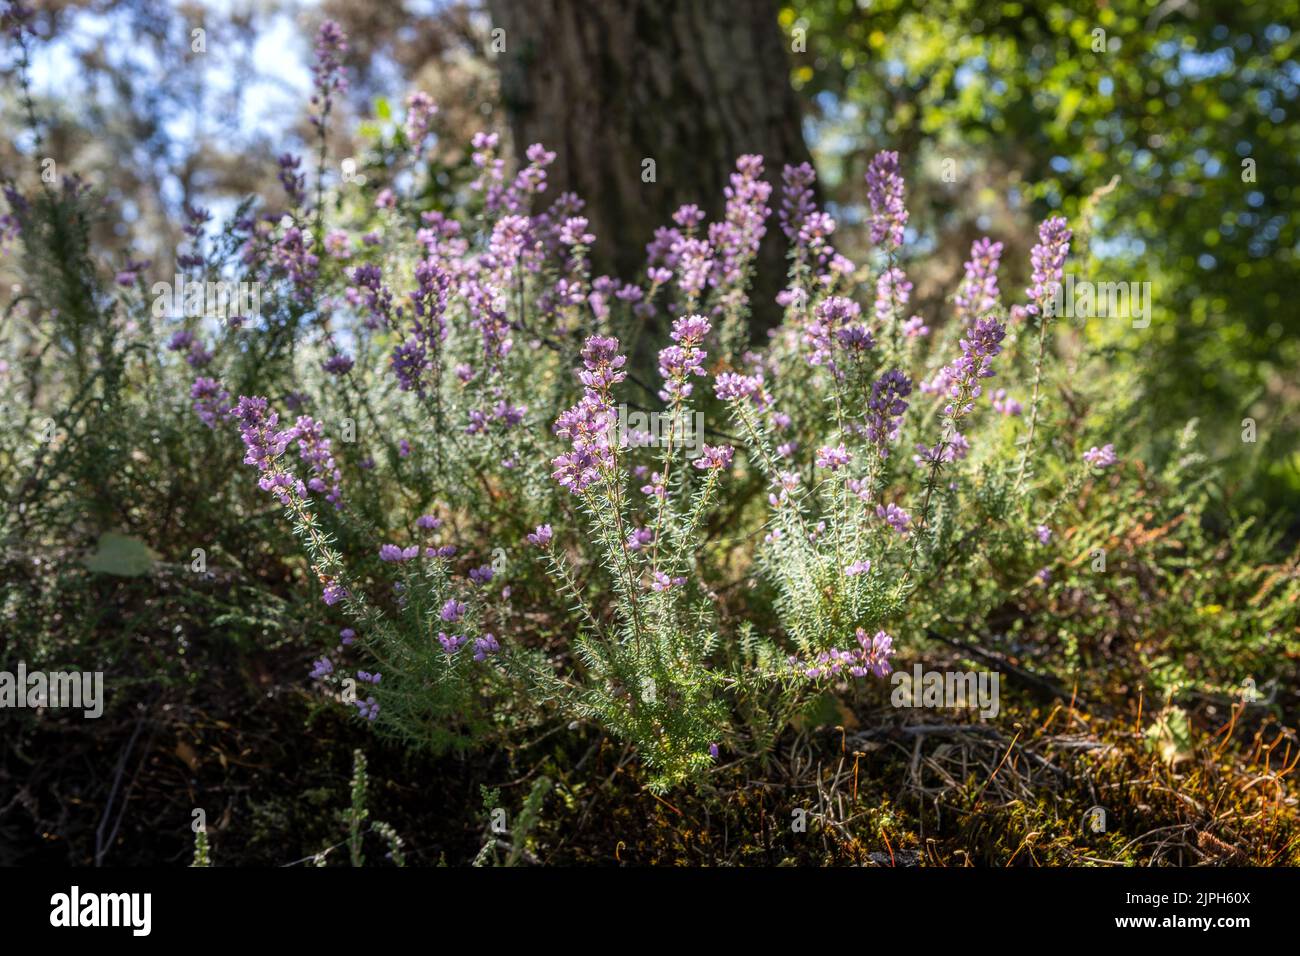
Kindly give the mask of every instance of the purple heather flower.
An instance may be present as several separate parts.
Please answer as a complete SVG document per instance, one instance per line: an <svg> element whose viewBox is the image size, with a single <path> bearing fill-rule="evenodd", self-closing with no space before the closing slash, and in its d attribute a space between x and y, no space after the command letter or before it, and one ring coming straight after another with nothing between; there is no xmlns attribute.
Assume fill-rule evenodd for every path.
<svg viewBox="0 0 1300 956"><path fill-rule="evenodd" d="M841 347L850 354L860 354L875 347L875 340L870 330L860 322L847 325L837 330L836 337Z"/></svg>
<svg viewBox="0 0 1300 956"><path fill-rule="evenodd" d="M797 166L785 165L782 171L783 193L781 207L778 213L778 220L784 233L792 242L797 240L807 219L816 212L814 201L813 185L817 177L811 165L805 162Z"/></svg>
<svg viewBox="0 0 1300 956"><path fill-rule="evenodd" d="M860 648L855 654L865 668L859 673L857 668L850 667L850 673L854 676L865 676L866 671L882 678L888 676L892 670L889 658L894 653L892 637L882 629L868 640L865 629L858 628L855 635Z"/></svg>
<svg viewBox="0 0 1300 956"><path fill-rule="evenodd" d="M662 498L666 496L666 490L663 483L663 476L657 472L651 472L650 482L645 485L641 486L640 491L648 496Z"/></svg>
<svg viewBox="0 0 1300 956"><path fill-rule="evenodd" d="M762 180L763 161L761 156L749 154L740 156L724 190L726 202L722 221L713 223L708 230L710 244L714 251L712 284L725 289L724 298L742 305L746 301L743 280L757 252L766 230L765 221L770 212L766 203L771 193L771 185Z"/></svg>
<svg viewBox="0 0 1300 956"><path fill-rule="evenodd" d="M526 216L512 215L504 217L496 223L489 241L489 250L494 257L506 266L512 267L520 260L529 244L530 221Z"/></svg>
<svg viewBox="0 0 1300 956"><path fill-rule="evenodd" d="M953 383L953 370L951 366L944 366L937 371L932 379L928 381L923 380L920 384L921 391L926 394L940 394L947 393Z"/></svg>
<svg viewBox="0 0 1300 956"><path fill-rule="evenodd" d="M473 568L468 572L469 578L476 584L481 586L485 585L491 581L494 575L493 568L488 563L480 566Z"/></svg>
<svg viewBox="0 0 1300 956"><path fill-rule="evenodd" d="M322 367L327 372L334 375L342 375L351 370L354 365L354 361L351 357L341 353L335 353L325 360Z"/></svg>
<svg viewBox="0 0 1300 956"><path fill-rule="evenodd" d="M557 153L548 150L540 143L533 143L526 149L526 156L529 161L528 165L517 173L514 181L502 196L502 205L509 211L518 211L526 208L531 195L545 191L547 180L546 168L554 162Z"/></svg>
<svg viewBox="0 0 1300 956"><path fill-rule="evenodd" d="M540 166L548 166L555 161L557 154L553 151L549 151L540 143L533 143L526 149L526 155L530 163L536 164Z"/></svg>
<svg viewBox="0 0 1300 956"><path fill-rule="evenodd" d="M1083 459L1090 465L1102 469L1107 468L1115 464L1118 460L1115 454L1113 444L1108 443L1100 448L1094 446L1083 453Z"/></svg>
<svg viewBox="0 0 1300 956"><path fill-rule="evenodd" d="M696 204L684 204L673 213L672 219L680 228L689 230L696 227L704 220L704 214Z"/></svg>
<svg viewBox="0 0 1300 956"><path fill-rule="evenodd" d="M982 393L979 379L992 376L991 359L1001 352L1001 344L1006 328L992 316L984 319L978 319L969 327L960 343L963 354L946 368L949 381L948 394L954 400L944 408L944 414L955 420L964 416L973 407L971 401Z"/></svg>
<svg viewBox="0 0 1300 956"><path fill-rule="evenodd" d="M934 446L927 446L923 443L916 443L913 461L919 467L934 466L940 463L948 463L964 459L970 448L969 442L961 432L953 430Z"/></svg>
<svg viewBox="0 0 1300 956"><path fill-rule="evenodd" d="M473 645L474 649L473 658L476 661L484 661L488 655L498 652L500 648L497 638L492 633L485 633L483 636L475 639Z"/></svg>
<svg viewBox="0 0 1300 956"><path fill-rule="evenodd" d="M280 430L278 416L269 410L266 398L241 396L231 413L239 425L246 450L245 463L257 467L262 474L259 485L264 490L272 492L285 505L289 505L291 492L295 492L301 497L306 497L306 487L286 470L275 471L276 463L294 437L293 430Z"/></svg>
<svg viewBox="0 0 1300 956"><path fill-rule="evenodd" d="M717 743L711 743L709 746L709 753L712 759L717 759L719 755L719 747Z"/></svg>
<svg viewBox="0 0 1300 956"><path fill-rule="evenodd" d="M191 346L185 360L193 368L198 369L206 367L211 362L214 357L214 353L206 349L200 341L195 341Z"/></svg>
<svg viewBox="0 0 1300 956"><path fill-rule="evenodd" d="M218 417L230 413L227 407L229 392L215 379L200 376L192 384L190 394L193 401L193 408L201 421L210 428L215 428Z"/></svg>
<svg viewBox="0 0 1300 956"><path fill-rule="evenodd" d="M865 560L852 563L845 567L845 575L850 577L865 574L870 570L871 566L870 560Z"/></svg>
<svg viewBox="0 0 1300 956"><path fill-rule="evenodd" d="M349 596L348 590L336 581L328 581L322 591L322 599L327 606L332 606L336 604L341 600Z"/></svg>
<svg viewBox="0 0 1300 956"><path fill-rule="evenodd" d="M1040 314L1056 296L1062 279L1065 259L1068 255L1072 233L1065 218L1057 216L1046 220L1039 226L1039 242L1031 249L1031 262L1033 269L1031 277L1032 285L1025 291L1031 303L1025 308L1029 314Z"/></svg>
<svg viewBox="0 0 1300 956"><path fill-rule="evenodd" d="M768 494L769 504L774 508L780 508L799 487L801 480L799 475L792 471L781 471L771 482L777 490ZM774 533L777 540L782 536L779 529Z"/></svg>
<svg viewBox="0 0 1300 956"><path fill-rule="evenodd" d="M824 446L819 449L816 456L816 463L818 467L827 468L834 471L849 464L852 456L847 450L843 442L834 447Z"/></svg>
<svg viewBox="0 0 1300 956"><path fill-rule="evenodd" d="M555 481L575 494L580 494L601 477L602 472L612 466L614 459L610 441L616 419L609 395L612 386L624 380L626 358L618 353L619 341L612 337L593 336L588 338L582 351L584 369L577 376L587 387L584 395L577 404L561 414L552 428L556 435L571 441L572 451L553 459Z"/></svg>
<svg viewBox="0 0 1300 956"><path fill-rule="evenodd" d="M327 657L322 657L315 661L310 676L311 679L321 679L333 673L334 667L332 661Z"/></svg>
<svg viewBox="0 0 1300 956"><path fill-rule="evenodd" d="M339 631L341 643L346 646L354 643L356 635L355 630L351 628L344 628Z"/></svg>
<svg viewBox="0 0 1300 956"><path fill-rule="evenodd" d="M587 232L589 221L586 217L576 216L566 219L559 229L558 237L561 244L567 246L589 246L596 240L594 234Z"/></svg>
<svg viewBox="0 0 1300 956"><path fill-rule="evenodd" d="M312 117L312 122L319 127L330 109L334 93L345 93L348 87L341 60L348 49L347 37L338 22L326 19L321 25L317 37L313 70L315 85L315 93L312 98L312 105L318 108L320 115Z"/></svg>
<svg viewBox="0 0 1300 956"><path fill-rule="evenodd" d="M602 471L612 466L614 458L610 443L610 434L616 420L612 407L608 401L590 389L576 405L562 413L553 427L554 434L572 442L572 450L555 458L552 463L555 468L553 476L557 482L574 494L580 494L601 477Z"/></svg>
<svg viewBox="0 0 1300 956"><path fill-rule="evenodd" d="M886 505L877 505L876 510L877 516L882 518L900 534L906 534L911 518L908 512L894 504L890 503Z"/></svg>
<svg viewBox="0 0 1300 956"><path fill-rule="evenodd" d="M683 316L674 321L670 337L679 344L685 347L697 346L711 330L711 324L708 319L700 314Z"/></svg>
<svg viewBox="0 0 1300 956"><path fill-rule="evenodd" d="M324 238L324 245L327 253L332 257L339 260L350 259L351 253L350 239L348 233L342 230L335 229L327 232Z"/></svg>
<svg viewBox="0 0 1300 956"><path fill-rule="evenodd" d="M294 298L303 305L311 304L314 294L314 287L318 274L319 258L310 251L309 236L296 226L290 226L283 234L274 247L275 259L279 266L288 277L294 287Z"/></svg>
<svg viewBox="0 0 1300 956"><path fill-rule="evenodd" d="M179 330L171 336L166 346L169 351L180 351L188 349L196 342L195 337L191 332L184 330Z"/></svg>
<svg viewBox="0 0 1300 956"><path fill-rule="evenodd" d="M295 208L303 206L306 201L306 175L300 171L301 159L290 154L286 153L277 158L278 178L290 201L290 205Z"/></svg>
<svg viewBox="0 0 1300 956"><path fill-rule="evenodd" d="M870 236L873 243L878 245L887 241L889 246L896 248L901 246L908 217L903 198L904 182L898 171L899 159L896 151L881 151L874 156L870 163L866 174L867 196L870 209Z"/></svg>
<svg viewBox="0 0 1300 956"><path fill-rule="evenodd" d="M341 486L341 473L333 456L331 440L324 437L321 424L308 416L300 416L288 434L297 441L300 459L309 466L313 476L308 480L306 487L313 492L326 494L326 499L337 509L342 509Z"/></svg>
<svg viewBox="0 0 1300 956"><path fill-rule="evenodd" d="M838 675L845 670L854 677L863 677L870 673L883 678L893 671L888 658L894 653L892 637L882 630L869 638L864 628L858 628L855 635L858 646L852 650L832 649L819 653L811 663L804 664L796 657L790 657L790 663L811 680Z"/></svg>
<svg viewBox="0 0 1300 956"><path fill-rule="evenodd" d="M712 249L708 241L700 238L683 238L673 244L671 253L677 262L679 275L678 286L688 297L697 297L707 286L710 274L714 266L712 258Z"/></svg>
<svg viewBox="0 0 1300 956"><path fill-rule="evenodd" d="M870 398L867 405L866 424L868 441L876 448L881 459L887 458L889 453L888 444L897 440L901 424L901 418L909 406L905 398L912 392L912 383L900 369L891 369L880 376L873 384Z"/></svg>
<svg viewBox="0 0 1300 956"><path fill-rule="evenodd" d="M440 519L431 514L425 514L416 519L416 526L423 530L436 530L442 523Z"/></svg>
<svg viewBox="0 0 1300 956"><path fill-rule="evenodd" d="M715 390L718 398L725 401L757 398L761 394L762 386L762 379L758 376L747 376L732 372L722 372L715 379Z"/></svg>
<svg viewBox="0 0 1300 956"><path fill-rule="evenodd" d="M376 265L361 265L352 270L351 281L356 285L348 289L349 300L364 306L368 315L366 322L367 328L375 329L390 326L393 308L391 291L383 284L381 270Z"/></svg>
<svg viewBox="0 0 1300 956"><path fill-rule="evenodd" d="M702 378L706 373L702 363L707 353L697 346L711 328L710 323L701 315L682 316L674 322L671 336L678 344L664 348L659 354L659 371L665 382L665 388L659 392L660 398L666 401L689 397L693 388L688 379L691 374Z"/></svg>
<svg viewBox="0 0 1300 956"><path fill-rule="evenodd" d="M829 259L830 270L851 272L853 267L843 268L849 262L833 250L828 241L837 228L836 220L826 213L819 211L811 211L797 233L797 242L818 258L818 263L824 263ZM831 276L822 276L820 280L824 285L833 280Z"/></svg>
<svg viewBox="0 0 1300 956"><path fill-rule="evenodd" d="M906 338L911 338L924 337L929 335L931 330L920 315L913 315L907 321L903 323L902 330Z"/></svg>
<svg viewBox="0 0 1300 956"><path fill-rule="evenodd" d="M444 632L440 632L437 637L438 641L447 655L452 657L466 642L468 637L457 635L449 635Z"/></svg>
<svg viewBox="0 0 1300 956"><path fill-rule="evenodd" d="M910 295L913 289L913 285L902 270L896 267L891 267L882 272L877 280L874 307L874 314L877 322L883 326L894 318L902 315L910 301Z"/></svg>
<svg viewBox="0 0 1300 956"><path fill-rule="evenodd" d="M467 606L463 603L453 598L448 600L441 609L440 616L443 621L450 622L454 622L458 621L463 617Z"/></svg>
<svg viewBox="0 0 1300 956"><path fill-rule="evenodd" d="M445 312L451 287L451 276L433 259L426 259L417 264L415 271L417 289L410 294L412 305L410 313L411 321L404 340L394 348L390 361L400 389L404 391L414 391L420 398L424 398L432 386L428 379L428 374L435 364L435 358L447 333Z"/></svg>
<svg viewBox="0 0 1300 956"><path fill-rule="evenodd" d="M670 577L662 571L654 571L652 582L650 586L654 591L659 592L666 591L672 587L685 584L687 579L683 576Z"/></svg>
<svg viewBox="0 0 1300 956"><path fill-rule="evenodd" d="M806 359L809 364L815 366L825 365L835 371L833 356L834 345L837 340L844 341L840 333L846 328L854 327L861 315L860 305L847 298L832 296L818 304L802 335L803 342L810 347ZM849 346L860 344L871 347L869 332L862 343L854 343L851 336L843 343Z"/></svg>
<svg viewBox="0 0 1300 956"><path fill-rule="evenodd" d="M417 156L420 152L424 141L428 134L432 119L438 112L438 106L427 93L418 90L409 94L406 100L407 112L404 129L408 141Z"/></svg>
<svg viewBox="0 0 1300 956"><path fill-rule="evenodd" d="M668 346L659 352L659 371L665 382L665 386L658 393L662 400L670 402L674 401L679 397L683 399L689 397L694 387L688 380L688 376L692 374L702 377L707 373L701 364L705 354L701 349L684 349L678 346Z"/></svg>
<svg viewBox="0 0 1300 956"><path fill-rule="evenodd" d="M638 551L652 543L655 536L653 529L643 527L641 528L635 528L629 533L626 544L629 550Z"/></svg>
<svg viewBox="0 0 1300 956"><path fill-rule="evenodd" d="M978 318L996 307L999 299L999 292L997 272L1004 244L984 237L973 242L970 253L971 257L966 263L963 279L954 299L955 310L959 319L964 320Z"/></svg>
<svg viewBox="0 0 1300 956"><path fill-rule="evenodd" d="M720 470L729 467L734 455L734 448L730 446L711 446L706 443L702 445L701 454L693 462L695 468L702 470Z"/></svg>
<svg viewBox="0 0 1300 956"><path fill-rule="evenodd" d="M543 524L538 526L534 532L527 534L526 539L531 545L541 548L547 547L551 541L553 536L552 527L548 524Z"/></svg>
<svg viewBox="0 0 1300 956"><path fill-rule="evenodd" d="M1048 543L1052 535L1052 531L1048 526L1040 524L1036 527L1035 532L1041 544L1045 544Z"/></svg>
<svg viewBox="0 0 1300 956"><path fill-rule="evenodd" d="M591 336L586 341L581 352L585 370L578 373L579 380L590 389L605 391L626 378L626 372L622 370L626 362L626 357L618 354L619 340L613 337Z"/></svg>
<svg viewBox="0 0 1300 956"><path fill-rule="evenodd" d="M1005 389L997 389L992 395L992 405L995 410L1007 416L1017 416L1021 414L1023 409L1021 403L1014 399L1009 397Z"/></svg>

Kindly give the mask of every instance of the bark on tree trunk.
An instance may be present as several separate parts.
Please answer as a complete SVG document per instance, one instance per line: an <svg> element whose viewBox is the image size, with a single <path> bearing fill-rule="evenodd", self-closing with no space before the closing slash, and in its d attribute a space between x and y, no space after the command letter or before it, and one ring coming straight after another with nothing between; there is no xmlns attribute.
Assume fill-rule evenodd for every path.
<svg viewBox="0 0 1300 956"><path fill-rule="evenodd" d="M570 189L587 201L586 211L597 239L593 252L595 270L631 278L644 267L644 247L680 204L694 201L714 219L723 209L722 190L739 154L763 154L769 180L779 185L781 165L811 161L802 133L801 109L789 82L788 53L773 0L487 0L494 27L504 28L505 52L498 55L503 99L518 152L537 141L559 153L549 175L551 196ZM758 326L767 325L776 313L772 300L784 283L783 239L772 214L752 296ZM655 182L643 182L644 160L654 160ZM780 197L774 189L773 210Z"/></svg>

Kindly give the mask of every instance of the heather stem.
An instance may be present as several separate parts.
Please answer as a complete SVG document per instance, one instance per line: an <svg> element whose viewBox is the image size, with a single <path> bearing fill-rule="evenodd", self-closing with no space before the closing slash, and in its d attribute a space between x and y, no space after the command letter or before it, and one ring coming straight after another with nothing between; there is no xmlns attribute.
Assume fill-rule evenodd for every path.
<svg viewBox="0 0 1300 956"><path fill-rule="evenodd" d="M1038 345L1034 365L1035 372L1027 432L1022 449L1014 488L1017 493L1021 490L1025 476L1039 412L1043 361L1045 350L1045 335L1047 323L1046 314L1040 315Z"/></svg>

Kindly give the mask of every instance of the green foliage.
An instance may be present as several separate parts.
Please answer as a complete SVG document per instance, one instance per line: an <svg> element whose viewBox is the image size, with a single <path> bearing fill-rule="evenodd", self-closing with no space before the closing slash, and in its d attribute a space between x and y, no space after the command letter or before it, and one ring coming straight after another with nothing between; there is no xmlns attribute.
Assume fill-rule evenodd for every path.
<svg viewBox="0 0 1300 956"><path fill-rule="evenodd" d="M528 849L531 838L541 821L541 813L546 797L552 791L553 781L544 774L536 779L524 800L518 814L508 832L509 841L499 839L495 824L504 812L500 802L501 797L499 788L482 788L483 807L491 823L488 837L472 863L475 867L489 865L511 867L519 867L521 859L537 862ZM503 858L501 852L502 848L506 851Z"/></svg>
<svg viewBox="0 0 1300 956"><path fill-rule="evenodd" d="M195 832L194 851L192 867L211 867L209 844L205 827L200 827Z"/></svg>
<svg viewBox="0 0 1300 956"><path fill-rule="evenodd" d="M1243 507L1265 516L1281 510L1294 535L1300 474L1294 372L1300 361L1287 303L1299 280L1294 202L1300 183L1300 122L1296 121L1299 6L1295 3L1162 5L1130 0L1099 5L1081 0L1054 0L1045 4L963 2L920 5L897 1L815 0L783 7L782 24L807 42L793 57L792 77L813 108L817 160L838 203L855 204L863 154L873 145L897 146L925 175L915 179L914 225L939 242L997 224L996 238L1012 241L1030 216L1056 210L1096 234L1071 267L1080 279L1152 282L1153 311L1149 329L1099 319L1087 324L1091 340L1114 347L1115 394L1128 398L1113 421L1131 423L1145 456L1158 463L1175 454L1172 423L1202 418L1205 444ZM1259 422L1259 444L1241 442L1243 417ZM1026 208L1008 222L1007 199ZM1098 204L1088 198L1109 185L1113 190Z"/></svg>

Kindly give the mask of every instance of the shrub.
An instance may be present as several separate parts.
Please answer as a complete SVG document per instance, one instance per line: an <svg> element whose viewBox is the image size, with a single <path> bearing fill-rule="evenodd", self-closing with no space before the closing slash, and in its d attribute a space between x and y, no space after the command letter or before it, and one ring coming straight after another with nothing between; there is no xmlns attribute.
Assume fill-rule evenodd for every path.
<svg viewBox="0 0 1300 956"><path fill-rule="evenodd" d="M1121 521L1130 495L1148 479L1087 425L1085 395L1060 408L1051 392L1086 372L1056 367L1051 302L1074 237L1059 216L1041 224L1024 294L1000 288L1001 243L976 240L945 325L911 313L904 182L896 153L877 153L866 179L874 262L855 265L834 250L835 221L814 205L810 167L784 169L777 221L790 246L783 322L761 345L750 342L748 288L773 201L760 156L740 157L718 222L685 205L654 238L639 282L591 275L582 200L567 193L545 202L551 151L532 145L526 167L509 177L494 133L474 137L469 175L431 174L421 155L435 109L422 93L408 99L406 122L378 144L365 189L331 175L323 148L346 38L329 22L319 34L315 112L322 158L311 193L298 158L280 159L284 199L248 202L217 232L204 209L187 209L189 244L176 261L187 292L142 283L138 262L120 270L112 294L96 289L79 222L87 201L76 187L7 196L40 309L71 373L50 377L36 364L13 371L59 392L53 465L21 460L31 417L6 434L5 465L27 475L11 502L39 495L73 505L107 488L106 513L121 514L138 489L189 489L189 514L212 507L211 532L228 541L236 516L252 513L251 479L280 506L306 554L317 604L311 624L338 630L310 677L382 733L434 749L470 747L542 722L590 720L635 747L664 789L707 769L725 747L761 749L829 686L890 675L892 656L943 634L991 642L990 626L1078 620L1083 601L1063 611L1052 595L1096 589L1079 563L1108 542L1098 515ZM290 570L294 561L270 530L227 551L255 555L261 541ZM1294 584L1267 593L1272 622L1294 598ZM32 535L21 506L7 529L10 539ZM193 487L194 459L206 477Z"/></svg>

